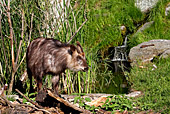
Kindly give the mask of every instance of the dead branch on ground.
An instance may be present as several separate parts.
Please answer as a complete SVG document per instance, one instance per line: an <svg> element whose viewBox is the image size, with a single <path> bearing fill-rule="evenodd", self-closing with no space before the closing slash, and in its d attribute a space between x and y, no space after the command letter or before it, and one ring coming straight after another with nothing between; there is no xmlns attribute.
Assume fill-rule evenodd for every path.
<svg viewBox="0 0 170 114"><path fill-rule="evenodd" d="M47 113L50 114L52 114L50 112L44 109L40 109L34 106L25 104L13 104L8 100L4 97L2 96L0 96L0 98L4 100L10 107L14 108L20 106L30 107L38 111L42 111ZM5 104L4 101L3 104ZM1 102L2 102L2 101L1 100Z"/></svg>
<svg viewBox="0 0 170 114"><path fill-rule="evenodd" d="M33 101L31 100L22 93L17 89L15 89L16 91L28 101L37 107L42 109L44 108Z"/></svg>

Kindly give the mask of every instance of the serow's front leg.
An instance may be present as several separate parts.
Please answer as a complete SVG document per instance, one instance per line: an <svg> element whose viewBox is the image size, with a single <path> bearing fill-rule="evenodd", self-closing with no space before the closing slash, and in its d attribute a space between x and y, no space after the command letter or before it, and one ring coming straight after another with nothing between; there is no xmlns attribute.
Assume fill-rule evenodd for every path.
<svg viewBox="0 0 170 114"><path fill-rule="evenodd" d="M58 74L57 76L53 76L51 82L52 80L52 83L54 91L55 94L59 95L58 91L59 81L60 78Z"/></svg>

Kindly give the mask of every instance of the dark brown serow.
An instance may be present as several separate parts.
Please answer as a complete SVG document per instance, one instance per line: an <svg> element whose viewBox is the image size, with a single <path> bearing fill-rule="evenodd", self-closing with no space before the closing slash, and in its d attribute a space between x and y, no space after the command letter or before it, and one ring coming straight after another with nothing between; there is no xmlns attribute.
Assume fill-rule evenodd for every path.
<svg viewBox="0 0 170 114"><path fill-rule="evenodd" d="M32 84L32 75L36 79L38 92L39 90L40 92L42 85L42 77L46 75L47 74L52 74L53 76L52 81L54 92L58 94L58 87L59 79L59 75L67 69L69 69L73 71L86 71L88 70L88 66L85 57L85 55L81 46L79 42L77 42L77 46L63 43L57 40L53 39L38 38L32 41L27 49L27 54L26 58L27 64L27 71L30 81L30 90L32 90L33 89Z"/></svg>

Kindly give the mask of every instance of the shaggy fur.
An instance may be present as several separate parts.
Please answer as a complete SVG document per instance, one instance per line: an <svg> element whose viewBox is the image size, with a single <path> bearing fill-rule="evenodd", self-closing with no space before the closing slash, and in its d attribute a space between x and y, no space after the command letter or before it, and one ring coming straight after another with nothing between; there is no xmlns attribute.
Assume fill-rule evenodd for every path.
<svg viewBox="0 0 170 114"><path fill-rule="evenodd" d="M87 71L88 69L88 67L83 50L79 42L77 42L77 46L72 45L68 44L65 44L57 40L53 39L38 38L32 41L27 49L27 54L26 58L27 62L27 72L30 79L30 89L32 89L32 75L36 79L38 91L41 89L42 85L42 77L47 74L51 74L55 77L52 78L53 87L55 92L57 93L59 78L59 74L63 72L67 69L73 70L74 71L78 71L82 70L83 71Z"/></svg>

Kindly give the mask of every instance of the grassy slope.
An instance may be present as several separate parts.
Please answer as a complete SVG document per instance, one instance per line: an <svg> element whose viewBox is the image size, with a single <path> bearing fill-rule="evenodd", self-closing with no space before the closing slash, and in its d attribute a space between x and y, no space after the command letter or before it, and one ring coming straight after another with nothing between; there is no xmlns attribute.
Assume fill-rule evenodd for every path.
<svg viewBox="0 0 170 114"><path fill-rule="evenodd" d="M132 68L131 72L130 73L130 77L131 81L133 84L132 88L136 90L140 90L144 92L144 95L136 99L138 103L141 107L141 109L145 110L149 109L153 109L162 113L170 113L170 94L169 96L170 90L170 71L169 73L170 65L170 59L165 59L167 60L157 60L155 63L158 68L156 70L152 71L152 66L149 66L145 69L140 69L137 67ZM142 33L135 37L130 39L129 43L130 47L132 47L136 45L145 41L148 41L152 39L169 39L170 41L170 15L166 17L164 13L165 9L165 4L167 4L167 2L170 2L169 0L164 0L166 1L159 2L155 8L153 9L149 15L149 20L155 22L153 25Z"/></svg>
<svg viewBox="0 0 170 114"><path fill-rule="evenodd" d="M91 50L95 53L100 50L101 51L107 51L108 48L111 47L119 45L121 45L123 41L124 37L121 36L120 26L125 25L128 29L129 31L133 31L136 27L135 28L134 22L137 22L143 19L143 14L135 7L134 2L133 0L127 2L126 0L121 0L123 1L117 0L93 0L89 0L88 3L88 17L87 28L84 30L86 31L85 42L87 45L87 46L91 48Z"/></svg>
<svg viewBox="0 0 170 114"><path fill-rule="evenodd" d="M137 102L140 104L141 108L145 109L154 109L154 110L168 113L169 112L170 114L170 94L169 96L170 90L170 71L169 73L170 65L170 59L163 59L165 60L160 60L157 62L155 62L157 69L156 70L152 70L153 67L150 65L146 66L148 67L144 69L137 68L139 67L134 67L131 71L130 75L130 79L133 84L132 88L136 89L134 90L139 90L144 92L144 95L138 98L137 97Z"/></svg>

